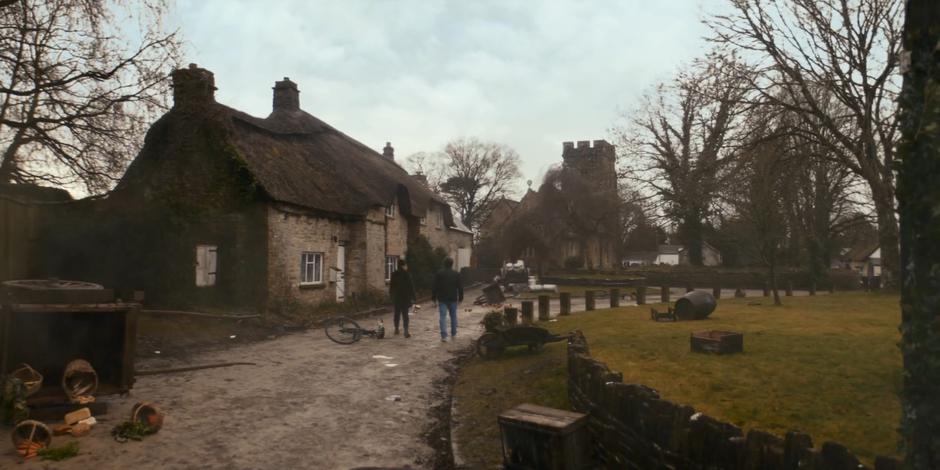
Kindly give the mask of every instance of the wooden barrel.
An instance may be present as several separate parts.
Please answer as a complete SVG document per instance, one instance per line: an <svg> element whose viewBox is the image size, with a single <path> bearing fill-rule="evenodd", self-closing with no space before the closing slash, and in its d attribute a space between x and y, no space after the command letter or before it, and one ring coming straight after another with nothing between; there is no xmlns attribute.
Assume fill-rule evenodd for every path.
<svg viewBox="0 0 940 470"><path fill-rule="evenodd" d="M66 395L71 401L77 401L79 397L91 395L94 395L98 387L98 375L90 363L82 359L76 359L68 363L63 374L62 385Z"/></svg>
<svg viewBox="0 0 940 470"><path fill-rule="evenodd" d="M715 310L717 303L714 297L706 291L697 290L687 293L677 300L675 306L675 314L679 320L700 320L706 318Z"/></svg>

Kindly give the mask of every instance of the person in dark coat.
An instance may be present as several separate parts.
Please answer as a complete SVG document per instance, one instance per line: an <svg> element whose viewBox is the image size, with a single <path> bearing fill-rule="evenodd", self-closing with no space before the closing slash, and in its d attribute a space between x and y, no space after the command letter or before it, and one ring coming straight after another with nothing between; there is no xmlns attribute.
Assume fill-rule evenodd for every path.
<svg viewBox="0 0 940 470"><path fill-rule="evenodd" d="M459 273L453 270L453 259L447 257L444 261L444 268L436 273L433 284L432 295L432 301L438 302L439 314L440 331L443 343L447 341L447 326L446 321L448 313L450 318L450 329L451 337L456 337L458 324L457 317L457 311L458 303L463 301L464 292Z"/></svg>
<svg viewBox="0 0 940 470"><path fill-rule="evenodd" d="M391 274L389 286L390 295L392 299L394 307L394 334L398 336L400 319L403 323L404 335L405 338L410 338L409 327L409 309L416 301L415 290L405 259L398 260L398 267L396 271Z"/></svg>

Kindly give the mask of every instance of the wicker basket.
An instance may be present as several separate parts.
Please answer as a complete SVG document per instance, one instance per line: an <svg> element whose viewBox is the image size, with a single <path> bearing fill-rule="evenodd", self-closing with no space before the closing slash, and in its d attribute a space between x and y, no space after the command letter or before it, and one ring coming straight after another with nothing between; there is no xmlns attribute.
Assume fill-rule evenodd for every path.
<svg viewBox="0 0 940 470"><path fill-rule="evenodd" d="M147 402L142 402L134 405L131 415L131 422L140 422L151 427L156 431L160 430L163 424L164 419L164 415L160 409L155 404Z"/></svg>
<svg viewBox="0 0 940 470"><path fill-rule="evenodd" d="M92 395L97 391L98 385L98 376L91 364L79 358L68 363L63 374L62 385L66 395L71 401L77 401L80 397Z"/></svg>
<svg viewBox="0 0 940 470"><path fill-rule="evenodd" d="M23 420L14 427L11 437L15 448L19 448L21 444L31 441L41 444L43 447L47 447L51 444L53 435L49 428L44 423L33 420Z"/></svg>
<svg viewBox="0 0 940 470"><path fill-rule="evenodd" d="M17 366L11 373L13 377L22 381L26 389L26 396L33 395L41 389L43 381L43 376L37 371L27 364L23 363Z"/></svg>

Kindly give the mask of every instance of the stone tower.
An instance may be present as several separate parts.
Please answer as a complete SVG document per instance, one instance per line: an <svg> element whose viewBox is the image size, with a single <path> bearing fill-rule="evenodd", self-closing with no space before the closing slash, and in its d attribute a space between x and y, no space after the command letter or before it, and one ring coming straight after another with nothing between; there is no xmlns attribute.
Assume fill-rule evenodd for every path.
<svg viewBox="0 0 940 470"><path fill-rule="evenodd" d="M594 184L599 189L615 191L617 187L616 162L615 147L605 140L594 140L593 144L589 141L578 141L576 147L574 142L563 142L563 168L573 169L579 172L585 179Z"/></svg>

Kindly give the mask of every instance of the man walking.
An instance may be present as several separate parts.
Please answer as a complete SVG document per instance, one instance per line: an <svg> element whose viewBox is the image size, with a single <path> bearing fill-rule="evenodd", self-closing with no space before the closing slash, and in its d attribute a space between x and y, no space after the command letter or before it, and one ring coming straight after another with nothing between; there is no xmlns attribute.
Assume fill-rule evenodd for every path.
<svg viewBox="0 0 940 470"><path fill-rule="evenodd" d="M409 327L409 310L416 300L415 292L412 280L407 268L407 264L404 259L400 259L397 266L397 270L391 274L389 288L394 307L394 334L399 335L399 323L401 318L403 325L405 338L410 338Z"/></svg>
<svg viewBox="0 0 940 470"><path fill-rule="evenodd" d="M451 338L457 335L457 304L463 300L463 289L459 274L453 270L453 259L447 257L444 261L444 268L437 272L434 279L432 293L432 301L438 302L440 330L442 343L447 341L447 327L446 320L448 313L450 316L450 328Z"/></svg>

